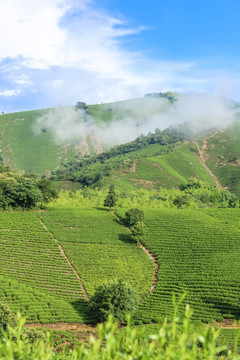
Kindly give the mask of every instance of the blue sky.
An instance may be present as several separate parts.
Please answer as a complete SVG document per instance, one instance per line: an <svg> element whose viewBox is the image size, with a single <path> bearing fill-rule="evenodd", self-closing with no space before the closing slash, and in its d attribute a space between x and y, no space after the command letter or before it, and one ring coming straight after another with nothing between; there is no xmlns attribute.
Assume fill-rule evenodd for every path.
<svg viewBox="0 0 240 360"><path fill-rule="evenodd" d="M84 101L90 104L120 100L142 96L146 93L169 90L182 92L205 93L211 92L240 100L240 48L239 44L240 2L236 0L157 0L97 0L42 0L38 2L30 0L0 0L0 111L10 112L74 104L78 101Z"/></svg>

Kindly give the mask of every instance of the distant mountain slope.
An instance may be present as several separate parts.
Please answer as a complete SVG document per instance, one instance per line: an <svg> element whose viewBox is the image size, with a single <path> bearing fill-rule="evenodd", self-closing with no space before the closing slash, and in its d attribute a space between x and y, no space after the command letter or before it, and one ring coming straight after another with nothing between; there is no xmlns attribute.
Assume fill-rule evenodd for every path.
<svg viewBox="0 0 240 360"><path fill-rule="evenodd" d="M236 123L228 127L218 131L216 131L208 135L203 137L199 142L206 164L217 177L219 180L222 186L228 188L228 190L240 196L240 122L236 122Z"/></svg>
<svg viewBox="0 0 240 360"><path fill-rule="evenodd" d="M236 194L240 194L240 140L240 124L237 119L234 125L230 125L233 112L226 112L226 107L238 112L238 104L229 102L227 106L222 104L215 115L213 112L209 118L201 110L198 119L198 112L194 107L197 99L185 95L182 100L175 100L181 98L180 94L160 93L146 96L141 98L106 104L84 106L84 108L76 110L73 106L53 109L49 109L0 115L0 161L10 165L14 170L32 172L42 175L52 176L54 180L64 182L64 186L73 189L85 186L94 186L107 187L111 181L123 189L132 189L136 187L144 187L154 189L161 187L176 187L180 184L186 182L189 177L196 177L210 184L215 184L219 187L227 188ZM154 129L155 133L150 132L146 135L149 123L152 127L160 121L164 123L165 115L170 122L179 117L190 122L179 125L176 133L161 132L158 128ZM123 140L138 134L141 129L146 133L136 136L136 141L134 145ZM121 145L109 154L105 152L116 142L122 139ZM93 157L99 153L104 153L94 161ZM189 111L185 118L186 106L190 106ZM199 123L199 130L195 125L194 121ZM225 122L228 126L221 128ZM209 107L211 103L211 97L208 102ZM204 99L200 106L205 104ZM191 122L191 113L194 120Z"/></svg>
<svg viewBox="0 0 240 360"><path fill-rule="evenodd" d="M4 162L9 165L15 170L23 170L29 172L35 172L39 174L43 174L54 168L63 160L72 158L72 154L74 151L74 144L65 144L58 146L53 140L51 134L43 129L39 135L36 135L33 130L33 125L36 119L44 114L45 110L40 110L36 111L22 112L3 115L0 116L0 131L1 137L0 144L1 152Z"/></svg>
<svg viewBox="0 0 240 360"><path fill-rule="evenodd" d="M72 160L76 157L80 158L85 155L91 155L99 153L109 148L108 142L113 141L112 136L105 127L110 124L130 117L136 119L136 126L138 126L138 122L144 121L146 114L153 115L161 111L168 107L170 103L167 99L154 99L142 98L113 103L87 106L87 111L77 112L73 106L53 109L47 109L32 111L20 112L0 115L0 159L3 159L4 163L10 165L14 170L32 172L42 175L47 173L66 161ZM96 136L98 132L98 126L103 129L105 126L104 138L106 140L99 141ZM61 130L61 137L58 136ZM37 132L33 130L37 128Z"/></svg>
<svg viewBox="0 0 240 360"><path fill-rule="evenodd" d="M130 184L133 186L158 189L160 186L168 188L175 187L183 183L186 183L188 178L195 177L208 183L214 185L214 181L199 160L195 143L189 142L176 147L173 151L165 154L140 158L135 162L135 167L129 172L118 177L121 179L121 184Z"/></svg>

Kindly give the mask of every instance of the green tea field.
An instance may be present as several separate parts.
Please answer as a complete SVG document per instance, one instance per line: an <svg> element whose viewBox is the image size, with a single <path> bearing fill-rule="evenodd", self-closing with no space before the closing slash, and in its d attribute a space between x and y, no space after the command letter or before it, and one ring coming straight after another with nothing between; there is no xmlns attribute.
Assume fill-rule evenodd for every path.
<svg viewBox="0 0 240 360"><path fill-rule="evenodd" d="M114 278L123 279L137 290L139 299L144 298L135 317L136 321L146 323L172 315L172 292L180 296L186 291L185 303L189 303L194 310L194 318L206 322L227 319L239 319L240 307L239 301L240 285L239 281L240 267L239 259L240 249L239 209L211 209L193 210L163 209L145 210L147 234L144 244L156 258L159 266L157 284L149 295L149 290L153 286L155 267L153 260L130 239L128 230L122 226L114 213L101 208L82 208L78 209L51 209L39 212L1 212L0 221L0 255L1 259L0 268L1 283L0 290L0 299L6 302L15 311L20 310L27 318L27 322L40 322L44 323L60 321L73 322L92 322L87 310L87 300L99 285ZM117 213L123 216L125 210L119 209Z"/></svg>
<svg viewBox="0 0 240 360"><path fill-rule="evenodd" d="M239 276L240 272L239 256L240 252L240 230L233 225L226 224L225 216L222 221L209 215L227 213L226 209L214 209L212 214L210 209L208 215L204 211L180 210L152 210L146 211L148 231L147 237L144 243L156 255L159 266L158 281L156 288L141 305L137 318L147 321L156 320L172 313L172 293L180 294L187 292L186 302L190 304L194 310L194 317L208 322L214 319L231 318L239 318L240 312L239 294L240 290ZM235 225L238 208L235 212L229 211L228 221L232 218Z"/></svg>

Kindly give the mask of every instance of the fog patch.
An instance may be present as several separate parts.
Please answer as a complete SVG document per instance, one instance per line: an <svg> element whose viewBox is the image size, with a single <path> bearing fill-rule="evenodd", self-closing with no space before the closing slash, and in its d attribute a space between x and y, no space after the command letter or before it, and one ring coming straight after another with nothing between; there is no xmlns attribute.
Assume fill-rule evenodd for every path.
<svg viewBox="0 0 240 360"><path fill-rule="evenodd" d="M96 136L102 144L112 146L133 140L142 134L154 133L156 128L162 130L170 126L175 126L185 123L189 123L196 132L213 128L223 127L229 125L233 122L235 110L234 103L224 98L212 95L187 94L185 95L178 95L176 101L172 103L166 98L145 97L140 99L135 99L122 102L102 105L112 112L112 122L96 121L89 115L88 111L76 109L73 107L60 107L48 110L43 116L37 119L34 125L34 133L39 134L43 131L50 132L57 144L73 141L88 136Z"/></svg>

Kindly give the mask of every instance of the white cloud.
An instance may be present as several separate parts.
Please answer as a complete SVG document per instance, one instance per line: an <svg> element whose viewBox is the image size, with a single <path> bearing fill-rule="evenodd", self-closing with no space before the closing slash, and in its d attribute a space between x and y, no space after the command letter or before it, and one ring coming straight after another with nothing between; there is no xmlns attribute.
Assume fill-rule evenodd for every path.
<svg viewBox="0 0 240 360"><path fill-rule="evenodd" d="M9 97L10 96L15 96L19 94L20 94L21 91L19 90L14 89L12 90L8 90L0 91L0 96L5 96Z"/></svg>
<svg viewBox="0 0 240 360"><path fill-rule="evenodd" d="M80 99L91 103L112 101L141 96L147 92L160 91L164 89L187 90L194 90L199 89L204 92L209 88L209 79L206 75L203 80L196 75L197 63L152 60L147 58L143 54L124 49L122 41L123 37L139 34L146 29L142 27L132 29L123 21L102 10L97 8L97 1L89 0L43 0L39 1L27 0L0 0L0 57L2 77L7 81L6 88L17 86L16 94L28 88L31 93L41 91L46 93L52 106L57 105L71 104Z"/></svg>

